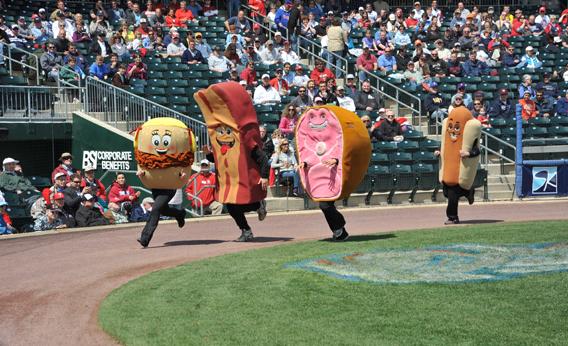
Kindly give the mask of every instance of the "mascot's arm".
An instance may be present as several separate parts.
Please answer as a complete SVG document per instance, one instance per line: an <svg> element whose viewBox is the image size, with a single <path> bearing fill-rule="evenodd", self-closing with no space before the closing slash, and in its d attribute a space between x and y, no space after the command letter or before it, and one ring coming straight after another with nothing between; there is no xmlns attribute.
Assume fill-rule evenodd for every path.
<svg viewBox="0 0 568 346"><path fill-rule="evenodd" d="M469 157L475 157L480 155L480 151L479 146L478 139L475 139L472 149L469 153L470 153Z"/></svg>
<svg viewBox="0 0 568 346"><path fill-rule="evenodd" d="M261 178L268 179L270 170L269 160L265 152L258 147L260 146L255 146L253 150L251 152L251 156L254 161L259 165L260 169L260 174Z"/></svg>

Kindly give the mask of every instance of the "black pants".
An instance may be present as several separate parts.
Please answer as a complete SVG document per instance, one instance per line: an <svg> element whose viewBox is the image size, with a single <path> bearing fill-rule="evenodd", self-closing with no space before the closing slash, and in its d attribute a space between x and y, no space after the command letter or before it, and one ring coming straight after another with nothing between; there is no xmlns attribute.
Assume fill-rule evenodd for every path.
<svg viewBox="0 0 568 346"><path fill-rule="evenodd" d="M151 241L153 234L157 227L159 219L161 215L177 218L181 216L185 216L185 211L169 207L168 203L174 196L177 190L161 189L152 189L152 194L154 202L150 216L142 232L141 237L142 242L147 244Z"/></svg>
<svg viewBox="0 0 568 346"><path fill-rule="evenodd" d="M324 215L329 227L331 231L335 231L344 227L346 223L344 218L342 214L336 209L335 205L335 201L329 201L327 202L319 202L319 207L322 211Z"/></svg>
<svg viewBox="0 0 568 346"><path fill-rule="evenodd" d="M247 212L255 211L260 208L260 202L254 202L256 203L244 204L226 204L228 212L235 221L239 228L239 229L244 230L242 229L250 230L250 227L248 223L244 214Z"/></svg>
<svg viewBox="0 0 568 346"><path fill-rule="evenodd" d="M458 203L461 196L467 197L471 191L464 189L458 185L454 186L450 186L443 184L443 192L448 201L447 206L446 213L449 220L454 220L458 219Z"/></svg>

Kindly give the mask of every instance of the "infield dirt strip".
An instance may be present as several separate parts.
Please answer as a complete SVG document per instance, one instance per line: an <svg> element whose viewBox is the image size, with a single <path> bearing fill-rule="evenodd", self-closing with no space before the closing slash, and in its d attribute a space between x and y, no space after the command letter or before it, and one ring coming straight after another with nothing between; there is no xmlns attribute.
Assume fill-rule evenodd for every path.
<svg viewBox="0 0 568 346"><path fill-rule="evenodd" d="M111 345L117 343L101 330L97 322L98 305L112 290L141 275L195 260L255 248L273 246L284 242L327 238L331 236L320 210L309 212L270 214L262 224L249 215L257 241L250 243L238 243L231 241L238 236L238 229L231 218L202 219L188 222L181 231L175 224L164 224L159 227L149 248L143 250L136 241L141 228L138 224L135 228L94 230L0 240L0 259L2 263L0 274L0 345ZM445 205L365 208L344 210L349 232L353 235L425 228L442 227L445 214ZM564 200L551 201L531 201L508 203L482 203L472 206L460 205L460 217L464 223L485 223L507 221L551 220L568 219L568 202Z"/></svg>

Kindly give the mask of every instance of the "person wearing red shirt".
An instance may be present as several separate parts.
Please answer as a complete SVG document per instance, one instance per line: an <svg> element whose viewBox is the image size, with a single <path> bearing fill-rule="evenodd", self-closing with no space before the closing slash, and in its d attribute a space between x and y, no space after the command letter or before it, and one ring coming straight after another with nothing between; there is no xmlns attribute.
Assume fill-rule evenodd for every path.
<svg viewBox="0 0 568 346"><path fill-rule="evenodd" d="M241 81L245 81L247 86L256 86L258 83L256 79L256 72L254 69L254 63L253 61L249 61L246 68L241 72L240 77Z"/></svg>
<svg viewBox="0 0 568 346"><path fill-rule="evenodd" d="M329 79L335 79L335 75L334 74L330 69L326 68L323 61L321 60L317 60L315 65L315 69L311 72L310 77L311 81L313 79L318 86L319 84L322 80L325 81Z"/></svg>
<svg viewBox="0 0 568 346"><path fill-rule="evenodd" d="M84 176L81 183L81 188L89 186L91 191L90 193L96 196L99 204L103 203L103 207L106 207L107 203L107 198L106 194L105 187L100 180L96 179L94 175L95 171L95 168L91 166L84 167Z"/></svg>
<svg viewBox="0 0 568 346"><path fill-rule="evenodd" d="M558 21L564 25L568 24L568 9L566 9L561 13L560 17Z"/></svg>
<svg viewBox="0 0 568 346"><path fill-rule="evenodd" d="M518 29L524 25L525 20L521 10L516 10L515 13L515 17L512 22L512 29L511 36L518 36L521 34L517 32Z"/></svg>
<svg viewBox="0 0 568 346"><path fill-rule="evenodd" d="M140 26L135 30L135 34L137 32L141 33L141 34L143 38L148 37L149 33L152 30L148 27L148 23L146 18L141 18L140 21Z"/></svg>
<svg viewBox="0 0 568 346"><path fill-rule="evenodd" d="M538 110L536 109L536 105L534 101L530 99L531 94L528 90L523 94L523 99L519 100L519 104L521 105L522 109L522 113L521 113L523 120L527 120L538 116Z"/></svg>
<svg viewBox="0 0 568 346"><path fill-rule="evenodd" d="M136 191L130 186L126 184L126 179L124 173L118 173L115 181L112 185L109 192L108 198L110 202L116 203L122 206L125 203L132 203L137 201L140 195L140 191Z"/></svg>
<svg viewBox="0 0 568 346"><path fill-rule="evenodd" d="M180 3L180 7L179 9L175 11L175 17L177 21L184 24L188 21L190 21L194 20L194 16L191 10L187 9L186 5L186 1L181 1Z"/></svg>
<svg viewBox="0 0 568 346"><path fill-rule="evenodd" d="M276 71L276 77L269 81L270 85L276 89L280 95L287 95L289 92L289 86L287 82L287 81L282 78L283 74L283 72L282 68L277 68Z"/></svg>
<svg viewBox="0 0 568 346"><path fill-rule="evenodd" d="M366 71L375 72L378 68L378 61L374 55L370 53L369 47L365 47L362 54L357 58L356 62L356 66L359 71L359 79L361 82L367 80Z"/></svg>
<svg viewBox="0 0 568 346"><path fill-rule="evenodd" d="M500 36L496 36L495 38L490 41L488 45L488 49L489 51L493 51L494 49L499 48L502 46L509 49L510 45L507 41L503 40Z"/></svg>
<svg viewBox="0 0 568 346"><path fill-rule="evenodd" d="M260 14L261 17L265 17L267 13L266 14L266 9L264 3L264 1L260 0L248 0L248 6L254 10L251 15L254 19L256 17Z"/></svg>
<svg viewBox="0 0 568 346"><path fill-rule="evenodd" d="M219 215L222 213L223 205L215 200L216 177L214 173L210 172L210 163L206 158L200 162L200 172L194 174L190 177L189 182L185 191L188 200L191 202L192 208L196 209L200 207L200 202L193 197L198 197L201 201L203 205L203 213L210 213L213 215Z"/></svg>

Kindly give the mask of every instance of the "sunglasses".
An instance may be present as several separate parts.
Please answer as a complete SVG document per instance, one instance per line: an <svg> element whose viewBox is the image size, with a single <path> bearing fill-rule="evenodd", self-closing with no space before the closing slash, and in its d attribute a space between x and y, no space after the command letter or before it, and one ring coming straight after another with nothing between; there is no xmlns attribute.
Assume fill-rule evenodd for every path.
<svg viewBox="0 0 568 346"><path fill-rule="evenodd" d="M368 120L362 120L362 122L363 122L367 123L372 121Z"/></svg>
<svg viewBox="0 0 568 346"><path fill-rule="evenodd" d="M62 157L63 160L70 160L73 158L71 157ZM49 48L53 48L55 47L51 47Z"/></svg>
<svg viewBox="0 0 568 346"><path fill-rule="evenodd" d="M474 105L482 105L479 103L474 103Z"/></svg>
<svg viewBox="0 0 568 346"><path fill-rule="evenodd" d="M77 184L81 183L81 181L75 180L72 182Z"/></svg>
<svg viewBox="0 0 568 346"><path fill-rule="evenodd" d="M305 93L305 90L300 90L297 92L301 93Z"/></svg>

